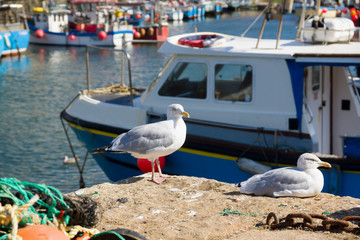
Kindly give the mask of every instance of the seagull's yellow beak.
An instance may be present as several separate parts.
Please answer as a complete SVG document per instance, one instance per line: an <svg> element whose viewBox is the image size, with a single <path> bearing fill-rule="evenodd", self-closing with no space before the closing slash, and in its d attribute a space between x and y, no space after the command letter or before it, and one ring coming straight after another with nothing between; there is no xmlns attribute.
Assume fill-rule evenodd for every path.
<svg viewBox="0 0 360 240"><path fill-rule="evenodd" d="M190 115L186 112L185 111L180 114L186 117L189 118L190 118Z"/></svg>
<svg viewBox="0 0 360 240"><path fill-rule="evenodd" d="M327 162L321 162L319 165L323 167L330 168L331 168L331 164L330 164Z"/></svg>

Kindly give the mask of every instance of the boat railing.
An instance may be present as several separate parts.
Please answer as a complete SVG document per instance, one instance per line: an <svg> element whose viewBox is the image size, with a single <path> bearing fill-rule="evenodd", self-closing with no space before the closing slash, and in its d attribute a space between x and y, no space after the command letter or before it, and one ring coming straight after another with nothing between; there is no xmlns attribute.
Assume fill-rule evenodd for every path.
<svg viewBox="0 0 360 240"><path fill-rule="evenodd" d="M306 112L307 111L309 118L308 123L310 124L312 122L313 118L313 114L309 105L307 98L306 98L304 94L303 101L305 108Z"/></svg>
<svg viewBox="0 0 360 240"><path fill-rule="evenodd" d="M133 107L133 91L131 73L130 55L123 49L118 49L102 47L94 46L90 45L86 45L86 63L87 83L87 94L90 95L90 57L89 50L90 48L98 50L105 50L109 51L120 52L122 53L121 70L121 75L120 73L121 79L121 85L125 86L125 79L124 75L125 71L125 60L127 63L127 67L129 86L131 104Z"/></svg>

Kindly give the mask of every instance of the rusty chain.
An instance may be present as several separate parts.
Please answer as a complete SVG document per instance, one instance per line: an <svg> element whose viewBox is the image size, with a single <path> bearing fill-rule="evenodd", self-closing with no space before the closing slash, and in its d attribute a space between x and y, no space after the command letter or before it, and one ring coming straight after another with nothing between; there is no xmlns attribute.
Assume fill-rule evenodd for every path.
<svg viewBox="0 0 360 240"><path fill-rule="evenodd" d="M360 216L347 216L340 220L336 219L329 218L329 217L323 214L314 214L296 213L292 213L288 214L285 218L279 219L273 211L267 215L266 224L272 229L282 229L290 227L295 228L310 229L314 231L337 231L341 232L344 231L350 233L356 234L360 235ZM314 219L321 219L321 225L314 223ZM354 221L358 223L353 223L358 226L353 227L350 223Z"/></svg>

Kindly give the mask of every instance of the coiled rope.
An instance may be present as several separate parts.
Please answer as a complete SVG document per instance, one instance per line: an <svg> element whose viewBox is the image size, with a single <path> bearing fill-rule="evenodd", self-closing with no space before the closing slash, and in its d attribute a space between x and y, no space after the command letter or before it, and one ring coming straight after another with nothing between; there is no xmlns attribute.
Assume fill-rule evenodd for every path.
<svg viewBox="0 0 360 240"><path fill-rule="evenodd" d="M42 184L36 184L18 180L14 178L0 178L0 236L2 232L6 233L0 237L0 240L10 239L14 240L21 239L17 236L18 228L30 225L49 225L57 228L64 232L65 235L71 239L79 233L87 233L92 236L99 233L99 231L95 229L89 229L80 226L66 227L69 223L71 210L69 206L64 199L61 193L56 188ZM75 203L70 200L69 200L73 206Z"/></svg>

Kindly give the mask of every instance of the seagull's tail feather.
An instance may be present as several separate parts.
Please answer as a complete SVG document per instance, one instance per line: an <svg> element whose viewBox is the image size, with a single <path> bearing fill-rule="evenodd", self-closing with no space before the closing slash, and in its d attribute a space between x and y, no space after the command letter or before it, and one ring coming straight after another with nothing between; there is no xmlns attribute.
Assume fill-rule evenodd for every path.
<svg viewBox="0 0 360 240"><path fill-rule="evenodd" d="M124 151L112 150L110 150L111 145L107 146L98 148L92 149L91 153L93 154L104 153L124 153Z"/></svg>
<svg viewBox="0 0 360 240"><path fill-rule="evenodd" d="M108 146L104 146L106 147L103 147L92 149L91 153L94 154L102 153L107 152L108 152L107 147L108 149Z"/></svg>
<svg viewBox="0 0 360 240"><path fill-rule="evenodd" d="M234 184L233 187L236 187L240 188L241 186L241 182Z"/></svg>

